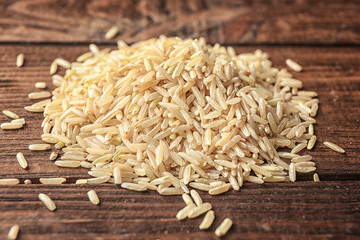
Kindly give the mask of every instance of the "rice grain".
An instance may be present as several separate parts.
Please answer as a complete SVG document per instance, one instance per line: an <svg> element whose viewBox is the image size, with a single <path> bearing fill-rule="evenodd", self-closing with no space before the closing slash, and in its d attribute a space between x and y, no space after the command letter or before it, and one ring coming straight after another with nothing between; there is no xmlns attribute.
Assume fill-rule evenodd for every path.
<svg viewBox="0 0 360 240"><path fill-rule="evenodd" d="M7 238L10 240L16 240L18 236L19 230L19 225L17 224L15 225L13 225L10 229L8 233Z"/></svg>
<svg viewBox="0 0 360 240"><path fill-rule="evenodd" d="M302 66L297 63L291 59L286 59L286 65L294 71L299 72L302 70Z"/></svg>
<svg viewBox="0 0 360 240"><path fill-rule="evenodd" d="M15 185L20 183L19 179L13 178L9 178L7 179L0 179L0 185Z"/></svg>
<svg viewBox="0 0 360 240"><path fill-rule="evenodd" d="M47 144L32 144L28 146L29 150L34 151L42 151L47 150L51 148L51 145Z"/></svg>
<svg viewBox="0 0 360 240"><path fill-rule="evenodd" d="M193 202L192 204L190 204L186 206L182 209L176 214L176 218L179 220L182 220L189 216L190 212L195 208L196 208L196 206Z"/></svg>
<svg viewBox="0 0 360 240"><path fill-rule="evenodd" d="M115 26L112 27L107 31L105 35L105 39L112 39L116 36L118 32L118 28Z"/></svg>
<svg viewBox="0 0 360 240"><path fill-rule="evenodd" d="M38 196L39 198L48 209L48 210L53 211L57 210L56 209L56 205L55 204L50 197L45 194L41 193Z"/></svg>
<svg viewBox="0 0 360 240"><path fill-rule="evenodd" d="M100 203L100 201L97 194L94 190L91 190L87 192L87 194L91 203L94 205L99 205Z"/></svg>
<svg viewBox="0 0 360 240"><path fill-rule="evenodd" d="M61 184L65 182L66 182L66 178L40 178L39 180L42 184L46 184L50 185L55 184Z"/></svg>
<svg viewBox="0 0 360 240"><path fill-rule="evenodd" d="M213 210L211 210L207 212L202 221L199 227L199 229L204 230L210 228L215 218L215 215Z"/></svg>
<svg viewBox="0 0 360 240"><path fill-rule="evenodd" d="M20 54L17 56L16 65L18 67L22 67L24 63L24 54L20 53L22 54Z"/></svg>
<svg viewBox="0 0 360 240"><path fill-rule="evenodd" d="M38 99L51 97L51 93L47 91L42 91L40 92L33 92L28 94L28 98L33 99Z"/></svg>
<svg viewBox="0 0 360 240"><path fill-rule="evenodd" d="M323 144L329 148L337 152L341 153L345 153L345 150L339 146L333 143L329 142L324 142Z"/></svg>
<svg viewBox="0 0 360 240"><path fill-rule="evenodd" d="M209 203L203 203L203 204L194 208L190 210L188 217L191 218L195 218L199 216L212 209L212 205Z"/></svg>
<svg viewBox="0 0 360 240"><path fill-rule="evenodd" d="M16 157L20 166L24 169L26 169L28 167L28 163L23 154L24 153L18 152L20 153L17 153Z"/></svg>
<svg viewBox="0 0 360 240"><path fill-rule="evenodd" d="M193 190L192 191L191 189L190 194L194 201L197 206L199 206L203 204L202 198L201 197L198 193L197 191Z"/></svg>
<svg viewBox="0 0 360 240"><path fill-rule="evenodd" d="M1 129L6 130L10 130L19 129L23 127L23 124L14 122L10 122L12 123L3 123L0 125Z"/></svg>
<svg viewBox="0 0 360 240"><path fill-rule="evenodd" d="M316 173L314 173L313 178L314 182L320 182L319 175Z"/></svg>
<svg viewBox="0 0 360 240"><path fill-rule="evenodd" d="M232 220L229 218L225 218L221 224L216 228L215 232L216 236L220 237L226 235L227 231L228 232L232 225Z"/></svg>
<svg viewBox="0 0 360 240"><path fill-rule="evenodd" d="M2 110L3 114L10 118L15 119L19 119L19 116L15 113L9 110L3 110L3 112Z"/></svg>
<svg viewBox="0 0 360 240"><path fill-rule="evenodd" d="M45 89L46 87L46 82L36 82L35 85L36 88L41 89Z"/></svg>

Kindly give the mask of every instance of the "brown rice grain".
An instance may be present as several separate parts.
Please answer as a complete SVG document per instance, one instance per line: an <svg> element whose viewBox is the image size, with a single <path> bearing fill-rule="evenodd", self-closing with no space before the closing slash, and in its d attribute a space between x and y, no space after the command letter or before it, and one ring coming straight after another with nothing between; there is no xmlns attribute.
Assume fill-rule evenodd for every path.
<svg viewBox="0 0 360 240"><path fill-rule="evenodd" d="M192 209L189 213L188 217L191 218L195 218L199 216L212 209L212 205L209 203L203 203L203 204Z"/></svg>
<svg viewBox="0 0 360 240"><path fill-rule="evenodd" d="M199 229L204 230L210 228L215 218L215 215L213 210L211 210L207 212L202 221L199 227Z"/></svg>
<svg viewBox="0 0 360 240"><path fill-rule="evenodd" d="M100 201L97 194L94 190L91 190L87 192L87 194L91 203L94 205L99 205L100 203Z"/></svg>
<svg viewBox="0 0 360 240"><path fill-rule="evenodd" d="M47 91L42 91L40 92L33 92L28 94L28 97L31 99L38 99L51 97L51 93Z"/></svg>
<svg viewBox="0 0 360 240"><path fill-rule="evenodd" d="M20 166L24 169L26 169L28 167L28 163L23 154L23 153L20 152L16 154L16 157Z"/></svg>
<svg viewBox="0 0 360 240"><path fill-rule="evenodd" d="M39 198L48 209L48 210L53 211L57 210L56 209L56 205L55 204L50 197L45 194L41 193L38 196Z"/></svg>
<svg viewBox="0 0 360 240"><path fill-rule="evenodd" d="M35 84L35 88L41 89L45 89L46 87L46 82L36 82Z"/></svg>
<svg viewBox="0 0 360 240"><path fill-rule="evenodd" d="M54 75L57 71L58 67L58 65L56 61L53 61L50 66L50 75Z"/></svg>
<svg viewBox="0 0 360 240"><path fill-rule="evenodd" d="M61 184L65 182L66 182L66 178L40 178L39 180L42 184L46 184L50 185L55 184Z"/></svg>
<svg viewBox="0 0 360 240"><path fill-rule="evenodd" d="M189 216L190 212L197 206L193 203L190 204L186 206L182 209L176 214L176 218L179 220L182 220Z"/></svg>
<svg viewBox="0 0 360 240"><path fill-rule="evenodd" d="M20 183L19 179L13 178L9 178L7 179L0 179L0 185L15 185Z"/></svg>
<svg viewBox="0 0 360 240"><path fill-rule="evenodd" d="M187 205L193 204L193 200L191 198L188 194L184 193L183 195L182 193L182 198L186 204Z"/></svg>
<svg viewBox="0 0 360 240"><path fill-rule="evenodd" d="M80 179L76 180L76 183L74 184L87 184L88 182L88 180L86 179Z"/></svg>
<svg viewBox="0 0 360 240"><path fill-rule="evenodd" d="M24 179L24 184L31 184L32 183L31 180L27 179L25 181Z"/></svg>
<svg viewBox="0 0 360 240"><path fill-rule="evenodd" d="M16 62L16 66L19 67L23 66L24 62L24 53L23 55L22 53L18 55L17 58Z"/></svg>
<svg viewBox="0 0 360 240"><path fill-rule="evenodd" d="M42 107L25 106L24 109L29 112L44 112L44 108Z"/></svg>
<svg viewBox="0 0 360 240"><path fill-rule="evenodd" d="M66 69L67 69L71 68L71 63L68 61L64 59L61 58L57 58L53 61L55 61L57 65L62 67Z"/></svg>
<svg viewBox="0 0 360 240"><path fill-rule="evenodd" d="M193 190L192 191L191 189L190 194L194 201L197 206L199 206L203 204L203 201L201 197L198 193L197 191Z"/></svg>
<svg viewBox="0 0 360 240"><path fill-rule="evenodd" d="M15 119L19 119L19 116L15 113L9 110L3 110L3 112L2 110L3 114L10 118Z"/></svg>
<svg viewBox="0 0 360 240"><path fill-rule="evenodd" d="M319 175L316 173L315 172L313 176L314 182L320 182Z"/></svg>
<svg viewBox="0 0 360 240"><path fill-rule="evenodd" d="M295 163L290 163L289 168L289 175L290 181L295 182L296 180L296 168Z"/></svg>
<svg viewBox="0 0 360 240"><path fill-rule="evenodd" d="M49 159L52 161L56 160L56 159L58 156L58 152L53 151L50 155Z"/></svg>
<svg viewBox="0 0 360 240"><path fill-rule="evenodd" d="M299 72L302 70L302 66L297 63L291 59L286 59L286 65L294 71Z"/></svg>
<svg viewBox="0 0 360 240"><path fill-rule="evenodd" d="M129 190L138 191L146 191L147 189L147 187L139 184L131 183L124 183L124 181L121 185L121 187Z"/></svg>
<svg viewBox="0 0 360 240"><path fill-rule="evenodd" d="M230 188L231 184L222 184L221 186L215 187L211 189L208 191L210 195L217 195L227 192Z"/></svg>
<svg viewBox="0 0 360 240"><path fill-rule="evenodd" d="M0 125L1 129L6 130L12 130L19 129L23 127L23 124L14 122L10 123L3 123Z"/></svg>
<svg viewBox="0 0 360 240"><path fill-rule="evenodd" d="M168 188L159 189L157 190L160 195L181 195L185 192L180 188L172 187L166 187Z"/></svg>
<svg viewBox="0 0 360 240"><path fill-rule="evenodd" d="M339 146L333 143L329 142L324 142L323 144L329 148L337 152L341 153L345 153L345 150Z"/></svg>
<svg viewBox="0 0 360 240"><path fill-rule="evenodd" d="M216 236L220 237L225 235L228 232L232 225L232 220L229 218L225 218L223 222L216 228L215 232Z"/></svg>
<svg viewBox="0 0 360 240"><path fill-rule="evenodd" d="M108 181L109 181L110 177L108 176L100 176L102 177L98 177L87 179L87 183L90 184L99 184L104 183Z"/></svg>
<svg viewBox="0 0 360 240"><path fill-rule="evenodd" d="M10 229L8 233L7 238L10 240L16 240L18 236L19 230L19 225L17 224L15 225L13 225Z"/></svg>
<svg viewBox="0 0 360 240"><path fill-rule="evenodd" d="M29 150L34 151L42 151L50 149L52 147L48 144L32 144L28 146Z"/></svg>
<svg viewBox="0 0 360 240"><path fill-rule="evenodd" d="M122 183L122 179L120 167L115 167L113 171L114 183L116 184L120 184Z"/></svg>
<svg viewBox="0 0 360 240"><path fill-rule="evenodd" d="M56 163L55 164L60 167L73 168L75 168L80 167L81 163L80 161L76 161L64 160L58 160L54 162Z"/></svg>
<svg viewBox="0 0 360 240"><path fill-rule="evenodd" d="M23 118L18 118L20 119L15 119L10 122L13 123L20 124L24 125L25 123L25 119Z"/></svg>
<svg viewBox="0 0 360 240"><path fill-rule="evenodd" d="M309 141L308 140L307 149L310 150L314 147L314 146L316 142L317 138L316 135L312 135Z"/></svg>
<svg viewBox="0 0 360 240"><path fill-rule="evenodd" d="M110 28L105 34L105 39L112 39L117 35L118 31L118 27L114 26Z"/></svg>

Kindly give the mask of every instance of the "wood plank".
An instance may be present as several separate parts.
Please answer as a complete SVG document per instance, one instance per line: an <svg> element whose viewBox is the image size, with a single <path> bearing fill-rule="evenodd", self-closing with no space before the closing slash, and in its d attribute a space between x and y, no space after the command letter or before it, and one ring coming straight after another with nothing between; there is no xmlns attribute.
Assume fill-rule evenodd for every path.
<svg viewBox="0 0 360 240"><path fill-rule="evenodd" d="M311 153L315 160L321 180L358 180L360 176L360 164L358 160L358 154L360 147L360 125L359 118L360 114L358 104L360 100L360 68L358 64L360 60L360 47L339 47L335 48L319 47L260 47L269 53L276 67L285 67L284 59L291 58L303 65L304 71L300 73L293 73L297 78L303 80L305 89L319 92L320 108L315 129L319 141ZM26 119L27 123L24 129L8 131L0 130L0 170L0 177L17 177L23 180L27 178L37 182L39 177L68 177L72 183L79 178L88 176L85 169L67 169L56 167L48 158L51 151L41 152L31 152L27 149L29 144L40 142L42 114L29 113L22 108L36 101L27 98L27 94L35 90L34 83L38 81L46 81L51 89L53 89L48 72L51 61L58 56L74 61L78 55L86 51L87 46L37 45L1 45L0 50L0 100L2 109L11 109ZM22 151L29 162L29 170L20 169L15 156L18 151ZM323 145L322 141L331 141L345 148L347 154L341 154L334 152ZM25 54L25 66L18 69L15 64L17 54L21 52ZM254 51L256 47L237 47L237 52L245 52ZM300 174L299 180L312 180L312 174ZM1 114L0 123L8 121L7 117Z"/></svg>
<svg viewBox="0 0 360 240"><path fill-rule="evenodd" d="M360 235L360 210L360 185L355 181L335 182L303 182L276 184L266 184L262 186L254 184L248 184L238 192L229 192L223 195L215 196L200 193L204 201L212 204L216 217L215 221L209 230L201 231L197 228L203 218L189 219L179 222L175 217L178 210L185 206L180 196L160 196L156 193L150 192L139 193L121 189L111 185L64 185L52 186L38 185L0 186L0 236L3 240L12 224L20 224L20 239L145 239L219 239L213 234L216 228L225 217L230 217L234 223L229 233L224 239L331 239L349 239ZM47 194L53 199L57 206L57 210L53 213L47 210L37 197L40 192ZM93 205L88 200L86 192L94 188L102 202L98 207Z"/></svg>
<svg viewBox="0 0 360 240"><path fill-rule="evenodd" d="M310 0L296 1L274 0L268 1L258 0L252 1L248 0L242 1L227 0L223 1L209 0L193 1L189 0L183 1L142 0L138 1L129 0L125 1L108 0L96 1L81 0L77 1L43 0L30 1L12 0L3 0L0 5L0 42L115 42L111 40L104 40L104 34L109 28L115 25L119 27L120 32L117 38L130 42L142 40L164 34L168 36L193 37L204 37L211 42L253 44L360 44L360 23L358 19L360 5L358 0L337 1L329 0L314 1Z"/></svg>

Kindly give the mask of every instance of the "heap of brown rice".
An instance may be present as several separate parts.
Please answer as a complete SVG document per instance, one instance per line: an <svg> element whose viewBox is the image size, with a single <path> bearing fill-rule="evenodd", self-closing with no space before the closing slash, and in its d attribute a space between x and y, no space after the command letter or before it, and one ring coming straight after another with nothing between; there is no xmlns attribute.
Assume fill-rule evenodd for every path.
<svg viewBox="0 0 360 240"><path fill-rule="evenodd" d="M295 181L297 172L310 172L315 170L315 164L309 155L301 156L297 154L307 146L314 133L313 126L318 106L317 93L310 91L300 91L303 83L295 78L286 70L273 67L268 55L260 50L253 53L236 54L233 48L207 45L204 39L191 39L169 38L162 36L157 39L142 41L129 46L119 41L117 50L100 50L94 45L89 46L91 51L80 56L67 70L65 76L53 75L53 82L59 87L53 91L53 101L47 104L44 111L43 131L42 140L49 143L58 143L64 153L56 162L58 166L88 168L92 179L78 181L81 183L95 183L108 182L120 184L125 188L141 191L151 189L165 195L188 193L187 185L216 195L232 189L239 190L244 181L259 183L268 182ZM314 146L315 138L308 147Z"/></svg>

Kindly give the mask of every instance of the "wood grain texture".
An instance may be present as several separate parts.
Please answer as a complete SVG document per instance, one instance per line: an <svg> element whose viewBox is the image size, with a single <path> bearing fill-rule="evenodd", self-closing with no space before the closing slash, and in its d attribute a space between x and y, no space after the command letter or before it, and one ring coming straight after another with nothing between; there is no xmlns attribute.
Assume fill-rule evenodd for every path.
<svg viewBox="0 0 360 240"><path fill-rule="evenodd" d="M214 0L184 1L168 0L125 0L121 1L113 0L90 1L86 0L72 1L35 0L31 1L19 0L2 0L0 7L0 42L114 42L114 40L104 40L104 34L111 27L115 25L119 27L119 33L117 39L133 42L161 35L187 37L204 37L211 42L239 44L352 44L360 44L360 23L358 15L360 8L360 2L356 0L348 1L320 0L316 1L308 0L287 1L283 0L273 0L269 1L259 0L245 0L241 1L229 0L218 1Z"/></svg>
<svg viewBox="0 0 360 240"><path fill-rule="evenodd" d="M360 162L358 157L360 148L360 26L359 16L360 4L358 0L337 1L333 0L298 0L294 1L278 0L222 0L177 1L173 0L89 0L55 0L2 0L0 6L0 110L10 109L26 119L25 129L10 131L0 130L0 178L16 177L22 180L31 179L34 185L0 186L0 239L5 239L10 227L15 224L20 224L19 240L72 239L218 239L214 234L215 229L225 217L229 217L235 222L229 233L223 239L358 239L360 235ZM30 152L27 145L40 142L42 115L26 112L23 107L37 101L26 98L29 92L36 91L34 84L38 81L48 82L48 91L53 89L49 72L50 63L58 56L73 61L87 49L87 43L95 42L114 49L116 38L131 42L161 35L185 37L204 37L211 43L219 42L228 45L237 45L237 53L253 51L260 48L269 53L275 67L286 67L285 58L292 58L303 66L303 73L294 73L295 77L303 81L305 90L313 90L319 93L320 104L315 131L318 137L318 142L310 153L316 162L321 182L312 182L312 173L298 175L298 182L260 185L248 183L238 192L231 191L223 195L213 196L201 193L202 198L213 205L216 217L214 224L209 230L203 231L198 230L201 218L179 222L174 215L185 205L179 196L161 196L152 191L140 193L125 190L110 184L96 185L74 185L76 179L89 177L86 169L72 169L60 168L48 159L50 152ZM64 185L48 186L39 184L39 177L65 177L69 180ZM47 194L55 201L58 209L54 212L49 212L38 199L39 192ZM346 154L335 153L323 145L322 141L330 141L338 144L346 150ZM104 33L115 24L121 30L114 40L104 40ZM90 204L86 192L95 189L101 201L100 207ZM22 151L29 162L29 169L25 170L18 165L15 154ZM25 65L21 68L16 68L16 56L20 53L25 53ZM0 114L0 123L10 120Z"/></svg>
<svg viewBox="0 0 360 240"><path fill-rule="evenodd" d="M262 186L254 184L248 184L238 192L232 191L220 196L210 196L206 194L200 193L204 201L212 203L216 218L210 229L205 231L200 231L198 227L202 218L184 220L180 223L175 217L178 210L185 206L180 196L170 196L164 197L152 192L138 193L121 189L111 185L54 186L24 185L9 187L0 187L0 236L3 240L9 228L16 223L20 225L20 239L182 239L219 239L213 234L216 228L225 217L230 217L234 223L230 233L223 239L353 239L360 235L360 185L355 181L341 182L302 182L278 184L266 184ZM57 205L57 211L49 212L36 196L41 192L48 194ZM86 192L93 188L97 193L101 201L99 206L92 205L88 199Z"/></svg>

